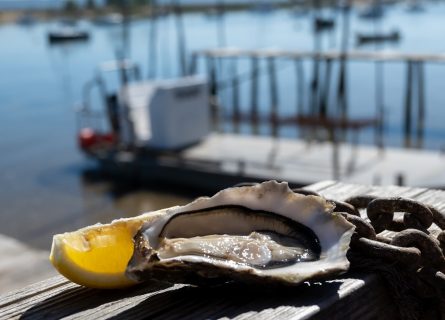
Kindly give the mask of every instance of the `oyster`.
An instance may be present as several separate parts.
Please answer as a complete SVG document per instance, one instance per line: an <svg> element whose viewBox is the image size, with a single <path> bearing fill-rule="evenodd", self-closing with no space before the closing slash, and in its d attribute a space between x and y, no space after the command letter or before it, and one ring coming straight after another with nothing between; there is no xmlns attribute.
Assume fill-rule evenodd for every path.
<svg viewBox="0 0 445 320"><path fill-rule="evenodd" d="M354 227L341 216L333 213L334 204L320 197L300 195L292 192L286 183L269 181L254 186L236 187L223 190L210 198L202 197L185 206L171 208L164 216L143 226L135 237L135 249L127 268L127 276L138 281L153 279L177 283L208 284L214 282L233 280L254 283L280 283L294 285L312 278L318 278L347 271L349 264L346 255Z"/></svg>

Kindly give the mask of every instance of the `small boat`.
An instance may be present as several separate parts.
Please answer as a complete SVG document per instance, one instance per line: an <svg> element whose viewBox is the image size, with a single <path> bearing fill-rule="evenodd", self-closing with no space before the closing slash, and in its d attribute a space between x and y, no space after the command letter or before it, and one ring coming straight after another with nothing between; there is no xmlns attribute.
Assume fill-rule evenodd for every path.
<svg viewBox="0 0 445 320"><path fill-rule="evenodd" d="M364 34L358 33L357 36L357 45L361 45L369 43L386 42L397 42L400 40L401 36L399 32L400 31L393 31L389 33L376 33Z"/></svg>
<svg viewBox="0 0 445 320"><path fill-rule="evenodd" d="M329 30L335 27L335 21L332 19L328 18L324 18L316 17L314 20L314 30L318 32L320 31Z"/></svg>
<svg viewBox="0 0 445 320"><path fill-rule="evenodd" d="M53 30L48 33L48 41L51 43L58 43L76 41L85 41L89 39L89 34L87 31L79 30L69 27L62 27L55 30Z"/></svg>

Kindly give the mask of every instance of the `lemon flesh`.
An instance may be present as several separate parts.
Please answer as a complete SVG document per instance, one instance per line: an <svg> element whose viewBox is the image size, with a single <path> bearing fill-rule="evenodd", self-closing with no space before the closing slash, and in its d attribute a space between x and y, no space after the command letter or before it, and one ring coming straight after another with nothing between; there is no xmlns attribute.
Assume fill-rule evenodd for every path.
<svg viewBox="0 0 445 320"><path fill-rule="evenodd" d="M127 287L137 283L125 276L125 270L128 262L132 256L134 247L133 238L143 223L150 221L163 214L168 209L164 209L132 218L116 220L109 224L99 224L83 228L76 231L60 234L54 236L50 255L49 259L58 272L70 280L76 283L87 287L96 288L106 288L110 289Z"/></svg>

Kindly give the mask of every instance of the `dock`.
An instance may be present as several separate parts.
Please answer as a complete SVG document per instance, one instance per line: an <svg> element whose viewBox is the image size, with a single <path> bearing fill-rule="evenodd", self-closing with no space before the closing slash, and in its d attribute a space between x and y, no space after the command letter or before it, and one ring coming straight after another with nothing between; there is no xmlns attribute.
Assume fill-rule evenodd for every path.
<svg viewBox="0 0 445 320"><path fill-rule="evenodd" d="M167 182L215 191L243 181L261 181L273 179L287 181L292 185L299 186L307 185L323 180L338 180L351 183L383 185L405 185L440 188L445 170L445 155L439 152L413 149L391 148L380 149L374 146L358 145L343 143L321 142L310 142L298 139L275 138L267 136L248 136L224 133L213 133L202 142L190 147L179 153L169 154L156 153L136 156L134 153L126 152L117 153L110 157L100 159L104 168L115 174L129 175L133 178Z"/></svg>
<svg viewBox="0 0 445 320"><path fill-rule="evenodd" d="M204 288L178 284L172 285L156 282L148 282L143 285L123 290L100 290L81 287L59 276L40 282L19 290L0 296L0 318L19 319L57 319L64 318L89 319L211 319L281 319L305 320L326 319L397 319L396 303L386 281L375 273L359 273L349 272L332 279L317 281L309 281L294 289L282 290L262 290L229 284L223 286ZM378 196L400 196L418 200L442 210L445 203L445 193L442 191L403 187L378 187L340 183L332 181L324 181L306 188L318 192L331 199L343 200L351 196L362 194Z"/></svg>
<svg viewBox="0 0 445 320"><path fill-rule="evenodd" d="M0 255L2 258L0 262L0 294L4 294L7 292L18 289L31 284L48 278L56 275L57 273L51 265L48 258L49 252L33 249L14 239L0 234Z"/></svg>

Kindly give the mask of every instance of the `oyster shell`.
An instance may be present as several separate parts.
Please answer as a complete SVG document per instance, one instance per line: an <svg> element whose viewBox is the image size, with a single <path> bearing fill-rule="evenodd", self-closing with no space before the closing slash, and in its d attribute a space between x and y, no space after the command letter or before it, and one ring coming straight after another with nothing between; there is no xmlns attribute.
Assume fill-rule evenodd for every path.
<svg viewBox="0 0 445 320"><path fill-rule="evenodd" d="M346 255L354 227L341 216L333 213L334 204L320 197L300 195L292 192L286 183L269 181L254 186L238 187L222 190L211 198L202 197L185 206L171 208L164 216L143 226L135 237L135 248L134 253L127 267L127 276L136 280L156 279L170 282L199 284L233 280L254 283L280 283L295 285L308 279L337 274L346 271L349 265Z"/></svg>

